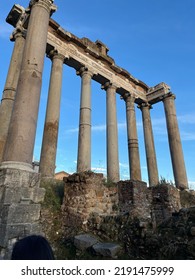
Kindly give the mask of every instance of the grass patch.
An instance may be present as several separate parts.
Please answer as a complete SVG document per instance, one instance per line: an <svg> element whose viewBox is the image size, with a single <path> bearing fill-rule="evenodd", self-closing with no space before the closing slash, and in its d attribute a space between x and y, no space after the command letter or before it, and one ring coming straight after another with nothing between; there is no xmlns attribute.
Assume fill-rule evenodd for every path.
<svg viewBox="0 0 195 280"><path fill-rule="evenodd" d="M60 211L63 200L64 194L64 183L63 181L53 180L43 180L41 183L40 187L45 188L46 191L44 201L42 204L43 207L49 208L54 211Z"/></svg>
<svg viewBox="0 0 195 280"><path fill-rule="evenodd" d="M64 247L63 240L63 219L62 215L61 208L63 202L64 192L64 183L63 181L55 180L42 180L40 186L40 187L45 188L46 191L44 200L42 204L41 211L41 220L43 232L44 232L53 249L54 253L56 259L66 259L66 251Z"/></svg>
<svg viewBox="0 0 195 280"><path fill-rule="evenodd" d="M175 187L174 183L170 180L168 180L165 178L161 176L159 182L156 186L158 187L159 186L170 185Z"/></svg>

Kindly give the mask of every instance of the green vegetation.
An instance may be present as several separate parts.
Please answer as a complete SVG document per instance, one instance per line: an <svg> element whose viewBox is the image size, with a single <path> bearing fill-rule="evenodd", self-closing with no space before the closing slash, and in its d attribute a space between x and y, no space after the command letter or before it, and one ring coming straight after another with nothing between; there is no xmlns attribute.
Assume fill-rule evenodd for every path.
<svg viewBox="0 0 195 280"><path fill-rule="evenodd" d="M63 255L65 255L63 243L64 242L63 235L63 218L61 212L61 208L63 200L64 192L64 183L63 181L53 180L42 180L41 183L41 187L46 189L46 191L44 200L42 204L41 211L41 219L42 227L47 239L48 239L53 248L56 259L64 259Z"/></svg>
<svg viewBox="0 0 195 280"><path fill-rule="evenodd" d="M160 176L160 178L159 182L157 186L169 185L174 186L175 186L173 182L170 180L171 181L168 180L162 176Z"/></svg>
<svg viewBox="0 0 195 280"><path fill-rule="evenodd" d="M117 184L108 178L103 180L105 181L103 182L104 186L108 187L109 188L118 186L117 185Z"/></svg>
<svg viewBox="0 0 195 280"><path fill-rule="evenodd" d="M181 206L183 208L188 208L194 206L195 206L195 196L194 191L187 190L183 190L180 192L180 196Z"/></svg>
<svg viewBox="0 0 195 280"><path fill-rule="evenodd" d="M43 189L44 187L46 191L44 201L42 205L45 207L49 208L54 211L58 211L62 208L61 207L63 201L64 191L64 183L63 181L53 180L44 180L42 181L41 182L41 186Z"/></svg>

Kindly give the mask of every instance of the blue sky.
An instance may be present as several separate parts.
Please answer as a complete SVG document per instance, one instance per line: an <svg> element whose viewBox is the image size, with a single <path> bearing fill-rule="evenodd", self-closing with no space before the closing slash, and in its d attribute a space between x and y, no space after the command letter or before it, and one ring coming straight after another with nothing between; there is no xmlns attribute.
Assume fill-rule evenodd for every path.
<svg viewBox="0 0 195 280"><path fill-rule="evenodd" d="M107 0L102 1L98 0L88 1L56 0L55 4L59 7L57 11L52 17L65 29L79 37L87 37L93 41L100 40L108 46L110 56L114 58L117 65L127 70L135 77L141 80L151 87L161 82L165 82L170 86L172 91L176 96L176 107L188 179L190 187L195 187L195 63L195 34L194 30L195 24L195 0L136 0L123 0L119 1ZM80 91L81 80L74 70L64 64L60 123L56 171L64 170L71 173L75 171L77 156ZM106 133L105 129L106 115L106 97L105 92L101 90L101 86L93 81L92 86L92 169L98 172L106 172ZM169 180L173 180L173 175L168 143L163 103L154 104L151 112L159 175ZM5 19L13 4L19 4L27 8L29 0L7 0L0 3L0 35L1 59L0 92L3 91L13 45L8 39L12 31L12 27L5 23ZM121 179L129 179L126 125L125 104L117 94L117 110L119 141L119 155ZM34 155L36 160L39 160L46 106L51 64L49 58L45 60L41 98ZM142 176L143 181L148 181L147 175L141 111L136 108L137 126L139 141Z"/></svg>

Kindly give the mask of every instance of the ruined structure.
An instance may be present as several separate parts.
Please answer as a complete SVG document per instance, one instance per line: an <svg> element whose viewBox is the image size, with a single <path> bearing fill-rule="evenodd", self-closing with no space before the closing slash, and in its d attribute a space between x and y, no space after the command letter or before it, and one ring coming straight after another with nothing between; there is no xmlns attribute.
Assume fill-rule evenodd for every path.
<svg viewBox="0 0 195 280"><path fill-rule="evenodd" d="M98 82L105 91L107 116L106 124L107 130L107 177L110 181L119 182L118 138L116 112L116 93L125 101L126 109L130 178L130 179L141 181L141 173L135 111L135 104L141 109L143 119L144 133L149 181L150 186L157 186L159 179L150 114L150 110L155 103L162 101L164 105L170 150L176 187L183 189L188 188L186 173L174 102L175 96L168 85L161 83L153 87L149 87L141 81L135 78L126 70L116 65L113 59L108 54L108 47L98 40L94 43L87 38L79 38L64 29L49 16L57 9L51 0L31 0L27 9L15 4L7 18L7 22L15 27L12 38L15 43L0 108L0 191L0 247L5 248L9 242L13 242L15 237L37 231L31 226L38 221L40 208L39 204L43 197L43 191L39 187L39 174L35 174L32 167L32 162L42 77L45 52L52 63L48 100L41 154L39 172L43 178L54 178L57 143L61 91L63 64L74 68L81 79L81 94L77 168L78 173L91 170L91 80ZM24 213L28 212L29 216L23 219L15 219L16 214Z"/></svg>
<svg viewBox="0 0 195 280"><path fill-rule="evenodd" d="M104 219L115 217L119 220L124 216L131 217L132 220L136 218L146 227L149 225L154 229L162 222L171 216L173 212L177 212L181 209L180 195L180 191L172 185L162 185L148 188L145 182L129 180L131 181L120 181L117 183L106 183L102 174L98 174L91 172L84 172L71 175L67 178L64 178L65 185L64 192L64 199L62 209L65 231L76 233L82 230L87 232L91 230L96 232L97 235L101 235L103 231L108 237L110 230L109 220L106 226L98 232ZM116 231L114 239L117 240L117 234Z"/></svg>

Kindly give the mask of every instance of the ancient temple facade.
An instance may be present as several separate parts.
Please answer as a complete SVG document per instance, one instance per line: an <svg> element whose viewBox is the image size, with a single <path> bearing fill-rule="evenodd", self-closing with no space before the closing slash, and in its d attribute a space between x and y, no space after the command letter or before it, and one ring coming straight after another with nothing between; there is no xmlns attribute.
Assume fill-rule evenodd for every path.
<svg viewBox="0 0 195 280"><path fill-rule="evenodd" d="M53 178L55 172L62 80L64 64L75 69L75 75L79 75L81 79L80 111L77 162L77 173L83 172L91 169L91 81L93 80L99 83L106 96L106 140L107 178L114 182L120 181L119 170L118 141L116 97L117 93L125 103L126 113L130 179L141 181L141 174L139 148L136 124L135 105L140 108L142 115L149 183L150 187L157 185L159 181L156 155L150 114L150 110L157 102L162 102L164 106L169 144L173 170L176 187L183 189L188 188L188 184L175 106L175 96L167 84L161 83L149 88L145 83L134 77L126 70L115 64L115 60L108 55L109 48L100 41L93 42L86 38L79 38L62 28L58 23L51 19L51 15L57 9L52 0L31 0L27 9L25 9L19 5L14 5L7 18L7 22L15 28L12 35L12 40L14 44L13 52L0 106L0 156L1 190L0 194L1 200L0 211L2 217L0 227L0 235L4 234L5 238L0 238L0 246L3 247L12 237L13 228L19 232L31 232L34 224L35 228L39 216L30 214L39 210L44 191L39 188L40 176L44 178ZM52 61L47 107L41 153L39 174L35 174L32 167L32 163L42 80L43 67L45 55ZM18 226L13 222L17 212L30 212L26 222Z"/></svg>

